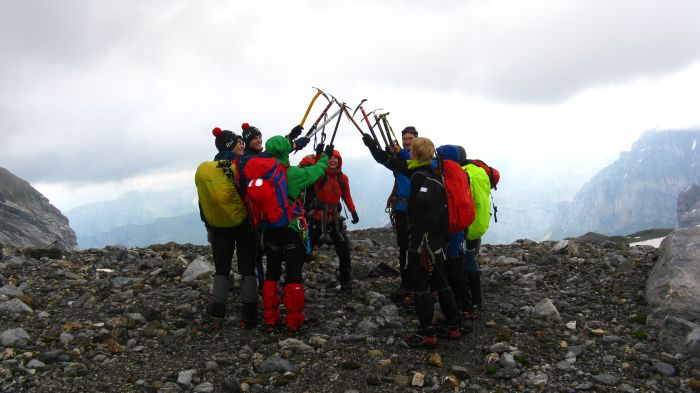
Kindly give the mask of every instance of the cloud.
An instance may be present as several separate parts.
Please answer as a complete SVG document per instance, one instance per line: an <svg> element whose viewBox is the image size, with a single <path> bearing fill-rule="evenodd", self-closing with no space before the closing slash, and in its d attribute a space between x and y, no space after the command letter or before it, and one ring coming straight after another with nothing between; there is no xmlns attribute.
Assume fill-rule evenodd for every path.
<svg viewBox="0 0 700 393"><path fill-rule="evenodd" d="M256 2L143 1L124 3L71 1L51 2L29 0L0 2L0 86L0 164L31 182L88 184L190 169L213 155L212 126L235 130L245 120L259 127L267 136L286 133L300 118L317 84L351 104L369 97L368 107L383 107L392 112L394 128L413 123L429 131L456 128L463 124L504 136L514 125L504 117L520 120L518 127L538 141L552 137L537 125L569 102L575 108L588 91L659 79L687 68L700 59L700 26L693 18L700 13L700 3L689 1L476 1L404 2L396 0L335 3L315 1L293 2ZM356 155L363 151L353 128L344 123L338 140ZM563 126L547 120L550 129Z"/></svg>

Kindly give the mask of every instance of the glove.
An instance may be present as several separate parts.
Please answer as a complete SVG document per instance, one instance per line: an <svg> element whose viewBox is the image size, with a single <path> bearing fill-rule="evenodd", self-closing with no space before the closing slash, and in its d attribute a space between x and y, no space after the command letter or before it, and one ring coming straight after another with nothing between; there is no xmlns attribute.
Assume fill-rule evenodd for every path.
<svg viewBox="0 0 700 393"><path fill-rule="evenodd" d="M288 136L289 139L292 140L296 139L301 133L303 129L303 126L299 125L297 125L291 130Z"/></svg>
<svg viewBox="0 0 700 393"><path fill-rule="evenodd" d="M323 153L324 149L324 143L320 143L316 146L315 151L316 155L320 156Z"/></svg>
<svg viewBox="0 0 700 393"><path fill-rule="evenodd" d="M306 137L300 137L294 141L294 148L293 150L297 151L301 150L309 143L310 139Z"/></svg>
<svg viewBox="0 0 700 393"><path fill-rule="evenodd" d="M374 140L370 134L364 133L362 137L363 142L367 147L371 148L375 146L375 142Z"/></svg>
<svg viewBox="0 0 700 393"><path fill-rule="evenodd" d="M324 153L329 159L333 156L334 150L334 145L330 144L328 145L327 145L324 151Z"/></svg>
<svg viewBox="0 0 700 393"><path fill-rule="evenodd" d="M351 212L352 219L351 222L353 224L355 224L359 222L359 218L357 213L355 212Z"/></svg>

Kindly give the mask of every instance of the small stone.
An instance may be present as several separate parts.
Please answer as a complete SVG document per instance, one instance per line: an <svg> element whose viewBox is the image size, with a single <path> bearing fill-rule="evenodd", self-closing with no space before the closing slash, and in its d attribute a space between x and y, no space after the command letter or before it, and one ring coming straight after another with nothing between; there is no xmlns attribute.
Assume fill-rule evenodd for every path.
<svg viewBox="0 0 700 393"><path fill-rule="evenodd" d="M452 365L454 366L451 366L450 371L461 380L465 380L470 378L470 376L467 369L464 367L456 365Z"/></svg>
<svg viewBox="0 0 700 393"><path fill-rule="evenodd" d="M452 390L453 389L458 389L460 385L460 380L454 375L450 374L445 377L440 385L444 388Z"/></svg>
<svg viewBox="0 0 700 393"><path fill-rule="evenodd" d="M206 362L205 368L208 370L217 370L219 367L217 362L213 361L210 361Z"/></svg>
<svg viewBox="0 0 700 393"><path fill-rule="evenodd" d="M597 329L591 329L590 332L595 336L596 336L600 337L605 335L609 333L608 332L600 328L595 328Z"/></svg>
<svg viewBox="0 0 700 393"><path fill-rule="evenodd" d="M568 348L568 344L567 341L563 340L560 343L560 347L564 349L567 349Z"/></svg>
<svg viewBox="0 0 700 393"><path fill-rule="evenodd" d="M368 354L375 357L382 356L382 351L381 351L377 349L372 349L368 351Z"/></svg>
<svg viewBox="0 0 700 393"><path fill-rule="evenodd" d="M667 363L663 362L656 362L653 366L655 371L662 375L669 377L675 375L676 371L676 369L671 365Z"/></svg>
<svg viewBox="0 0 700 393"><path fill-rule="evenodd" d="M66 332L62 332L59 336L59 340L62 344L66 345L73 341L74 340L74 336L71 334Z"/></svg>
<svg viewBox="0 0 700 393"><path fill-rule="evenodd" d="M382 359L378 361L378 364L382 366L390 366L392 364L392 360L390 359Z"/></svg>
<svg viewBox="0 0 700 393"><path fill-rule="evenodd" d="M416 386L421 387L424 385L424 380L425 378L423 374L416 372L413 376L411 383L412 386Z"/></svg>
<svg viewBox="0 0 700 393"><path fill-rule="evenodd" d="M500 360L499 360L502 367L507 368L513 368L517 367L517 363L514 358L515 357L511 354L512 353L506 352L501 355Z"/></svg>
<svg viewBox="0 0 700 393"><path fill-rule="evenodd" d="M214 387L212 383L208 382L204 382L194 387L193 391L196 393L210 393L214 391Z"/></svg>
<svg viewBox="0 0 700 393"><path fill-rule="evenodd" d="M192 383L192 379L196 371L196 370L191 369L189 370L180 371L178 375L177 382L179 384L184 386L188 386Z"/></svg>
<svg viewBox="0 0 700 393"><path fill-rule="evenodd" d="M121 353L124 351L124 347L112 337L110 337L103 341L104 348L105 347L110 353L115 354Z"/></svg>
<svg viewBox="0 0 700 393"><path fill-rule="evenodd" d="M566 323L566 328L570 330L575 330L577 325L576 321L570 321Z"/></svg>
<svg viewBox="0 0 700 393"><path fill-rule="evenodd" d="M26 365L27 368L30 369L41 369L47 366L46 365L46 364L37 359L31 359Z"/></svg>
<svg viewBox="0 0 700 393"><path fill-rule="evenodd" d="M593 379L603 384L608 386L612 386L618 384L619 380L618 378L610 374L605 373L607 374L603 374L593 375Z"/></svg>
<svg viewBox="0 0 700 393"><path fill-rule="evenodd" d="M19 328L4 330L0 335L0 345L7 347L21 347L27 344L27 343L30 338L28 334L23 328Z"/></svg>
<svg viewBox="0 0 700 393"><path fill-rule="evenodd" d="M700 391L700 380L694 379L693 379L688 382L688 386L691 390L696 391Z"/></svg>
<svg viewBox="0 0 700 393"><path fill-rule="evenodd" d="M442 367L443 365L441 355L438 353L434 353L429 356L428 361L429 364L436 367Z"/></svg>

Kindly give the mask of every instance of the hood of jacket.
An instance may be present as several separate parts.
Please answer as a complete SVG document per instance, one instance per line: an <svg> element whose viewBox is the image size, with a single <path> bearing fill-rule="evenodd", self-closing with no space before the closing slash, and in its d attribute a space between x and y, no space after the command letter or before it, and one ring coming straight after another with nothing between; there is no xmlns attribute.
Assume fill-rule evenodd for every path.
<svg viewBox="0 0 700 393"><path fill-rule="evenodd" d="M290 141L286 138L282 136L274 136L267 140L265 144L265 152L274 157L278 160L284 165L289 165L289 154L291 150L291 145Z"/></svg>
<svg viewBox="0 0 700 393"><path fill-rule="evenodd" d="M336 157L338 160L338 164L336 168L331 170L330 166L326 169L326 173L334 173L342 170L342 157L338 151L334 149L333 153L333 157Z"/></svg>
<svg viewBox="0 0 700 393"><path fill-rule="evenodd" d="M466 154L464 153L464 149L459 146L455 145L442 145L436 149L437 155L440 159L453 161L461 165L466 159Z"/></svg>

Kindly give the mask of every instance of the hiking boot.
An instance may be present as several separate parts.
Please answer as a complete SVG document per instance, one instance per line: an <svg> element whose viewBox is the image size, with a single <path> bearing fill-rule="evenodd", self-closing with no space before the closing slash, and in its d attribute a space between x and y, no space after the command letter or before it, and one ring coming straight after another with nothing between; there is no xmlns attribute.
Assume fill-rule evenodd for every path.
<svg viewBox="0 0 700 393"><path fill-rule="evenodd" d="M410 293L404 298L403 303L403 305L406 307L413 307L414 305L414 293Z"/></svg>
<svg viewBox="0 0 700 393"><path fill-rule="evenodd" d="M436 347L437 343L437 338L434 334L432 335L424 335L416 333L404 337L404 341L409 347L416 348L425 348L432 349Z"/></svg>
<svg viewBox="0 0 700 393"><path fill-rule="evenodd" d="M253 329L257 326L257 321L253 320L249 320L244 318L239 321L239 327L244 330L248 330Z"/></svg>
<svg viewBox="0 0 700 393"><path fill-rule="evenodd" d="M341 282L340 287L340 291L343 292L351 292L353 288L353 284L352 281L348 281L346 282Z"/></svg>
<svg viewBox="0 0 700 393"><path fill-rule="evenodd" d="M462 311L461 314L462 318L467 319L475 319L479 317L481 313L479 308L477 307L473 307L475 308L471 311Z"/></svg>
<svg viewBox="0 0 700 393"><path fill-rule="evenodd" d="M452 327L447 326L443 325L434 326L434 331L436 336L442 338L450 339L455 340L461 338L461 331L458 326Z"/></svg>
<svg viewBox="0 0 700 393"><path fill-rule="evenodd" d="M222 319L225 317L226 305L221 303L210 303L209 308L208 306L208 311L211 317L215 318Z"/></svg>

